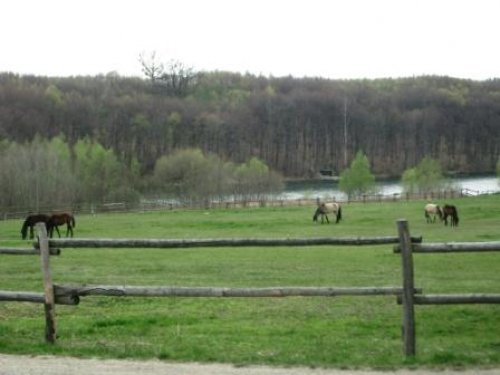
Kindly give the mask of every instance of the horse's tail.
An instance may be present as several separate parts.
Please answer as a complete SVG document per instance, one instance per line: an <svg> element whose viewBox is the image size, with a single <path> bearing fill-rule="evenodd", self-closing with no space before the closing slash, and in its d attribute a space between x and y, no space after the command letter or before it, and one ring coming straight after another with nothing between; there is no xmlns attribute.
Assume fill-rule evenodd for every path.
<svg viewBox="0 0 500 375"><path fill-rule="evenodd" d="M337 217L337 222L341 220L342 218L342 210L340 205L338 206Z"/></svg>
<svg viewBox="0 0 500 375"><path fill-rule="evenodd" d="M27 238L28 224L28 219L25 219L25 220L22 226L21 231L21 235L23 240Z"/></svg>

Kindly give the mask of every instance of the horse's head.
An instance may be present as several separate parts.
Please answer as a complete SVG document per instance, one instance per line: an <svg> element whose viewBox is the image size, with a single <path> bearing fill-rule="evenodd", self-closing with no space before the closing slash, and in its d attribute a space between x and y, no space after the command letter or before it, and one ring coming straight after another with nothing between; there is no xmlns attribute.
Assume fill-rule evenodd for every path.
<svg viewBox="0 0 500 375"><path fill-rule="evenodd" d="M23 223L21 230L21 236L24 241L27 237L29 224L29 220L27 218Z"/></svg>
<svg viewBox="0 0 500 375"><path fill-rule="evenodd" d="M455 206L452 214L453 219L455 223L455 226L458 226L459 222L458 212L456 208Z"/></svg>
<svg viewBox="0 0 500 375"><path fill-rule="evenodd" d="M443 221L444 216L443 211L439 205L437 205L436 208L437 214L441 221L442 219Z"/></svg>
<svg viewBox="0 0 500 375"><path fill-rule="evenodd" d="M321 209L319 208L318 207L313 216L313 222L317 222L318 218L318 217L321 213Z"/></svg>

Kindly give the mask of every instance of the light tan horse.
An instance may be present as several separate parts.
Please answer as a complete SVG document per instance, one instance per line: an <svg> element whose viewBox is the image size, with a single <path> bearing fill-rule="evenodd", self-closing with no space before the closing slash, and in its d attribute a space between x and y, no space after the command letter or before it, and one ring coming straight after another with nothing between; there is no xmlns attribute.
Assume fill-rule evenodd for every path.
<svg viewBox="0 0 500 375"><path fill-rule="evenodd" d="M442 222L443 218L443 213L441 207L438 205L433 203L429 203L425 205L424 209L424 213L426 220L427 223L435 223L436 217L437 216L439 217Z"/></svg>
<svg viewBox="0 0 500 375"><path fill-rule="evenodd" d="M323 224L324 222L325 217L328 224L329 223L328 214L332 213L336 215L336 223L338 223L342 218L342 210L340 204L336 202L331 202L329 203L318 203L318 207L313 217L313 221L317 223L318 217L320 214L321 216L321 223Z"/></svg>

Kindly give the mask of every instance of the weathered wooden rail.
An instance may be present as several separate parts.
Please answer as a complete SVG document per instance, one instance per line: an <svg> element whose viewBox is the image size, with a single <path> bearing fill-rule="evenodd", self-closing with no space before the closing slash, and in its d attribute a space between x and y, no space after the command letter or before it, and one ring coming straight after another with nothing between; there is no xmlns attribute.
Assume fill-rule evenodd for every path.
<svg viewBox="0 0 500 375"><path fill-rule="evenodd" d="M276 246L291 247L296 247L326 245L343 245L350 246L371 245L394 244L399 243L399 237L394 237L387 236L383 237L366 237L344 238L332 238L328 237L320 238L286 238L268 239L260 238L242 239L238 238L230 239L225 238L221 239L76 239L72 238L60 239L50 239L48 243L50 247L65 248L130 248L134 249L151 248L196 248L200 247L204 248L217 247L272 247ZM422 237L412 237L411 242L418 243L422 241ZM34 247L39 248L39 242L34 242Z"/></svg>
<svg viewBox="0 0 500 375"><path fill-rule="evenodd" d="M81 286L64 286L54 285L55 298L57 303L66 304L78 304L80 297L93 295L106 296L153 297L254 297L290 297L294 296L313 297L364 296L401 295L403 289L395 287L347 287L343 288L333 287L273 287L249 288L205 287L173 287L127 286L105 285Z"/></svg>
<svg viewBox="0 0 500 375"><path fill-rule="evenodd" d="M17 255L40 255L40 250L38 246L37 247L25 249L17 248L0 248L0 254ZM50 255L60 255L60 249L54 248L49 248L49 251Z"/></svg>
<svg viewBox="0 0 500 375"><path fill-rule="evenodd" d="M316 296L328 297L349 296L396 296L398 303L402 305L403 351L406 356L414 356L416 352L415 318L414 305L471 304L500 303L500 294L438 294L426 295L414 285L413 253L487 252L492 251L500 251L500 242L422 243L422 237L411 237L407 220L398 220L398 236L343 238L221 239L64 239L48 240L44 225L37 226L39 240L34 242L33 249L0 249L0 254L23 255L41 255L41 263L44 287L44 293L0 291L0 301L17 301L43 303L45 307L46 327L46 342L56 342L55 304L77 305L80 301L80 297L95 295L104 296L147 297L219 297L217 298ZM305 246L357 246L394 244L393 252L401 254L403 280L402 287L383 287L379 286L357 287L265 287L258 288L194 287L163 286L159 287L137 286L97 285L87 286L53 284L50 270L49 255L60 255L61 248L122 248L135 249L150 248L165 249L227 247L267 247L280 246L284 247Z"/></svg>

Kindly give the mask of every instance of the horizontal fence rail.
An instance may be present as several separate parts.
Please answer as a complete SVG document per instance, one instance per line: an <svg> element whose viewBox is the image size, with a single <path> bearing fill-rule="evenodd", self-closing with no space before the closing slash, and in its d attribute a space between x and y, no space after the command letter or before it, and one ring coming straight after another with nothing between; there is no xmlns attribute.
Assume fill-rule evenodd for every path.
<svg viewBox="0 0 500 375"><path fill-rule="evenodd" d="M425 295L414 295L414 303L420 305L439 305L462 304L500 304L500 294L429 294ZM402 299L398 296L397 300L399 305L402 303Z"/></svg>
<svg viewBox="0 0 500 375"><path fill-rule="evenodd" d="M0 248L0 254L13 255L40 255L40 251L39 248L30 248L26 249L18 248ZM49 254L52 255L60 255L60 249L56 248L50 248L49 250Z"/></svg>
<svg viewBox="0 0 500 375"><path fill-rule="evenodd" d="M308 297L316 296L321 297L356 296L375 296L400 295L403 289L396 287L273 287L251 288L206 287L178 287L174 286L170 287L166 286L151 287L139 286L116 286L106 285L84 286L76 286L54 285L54 290L56 298L61 297L76 297L96 295L101 296L119 296L142 297L295 297L299 296ZM416 293L421 293L421 290L417 290Z"/></svg>
<svg viewBox="0 0 500 375"><path fill-rule="evenodd" d="M272 239L261 238L245 239L137 239L49 239L49 247L66 248L168 248L218 247L258 247L281 246L288 247L293 246L340 245L350 245L354 246L365 245L393 244L398 243L399 238L387 236L385 237L367 237L345 238L294 238ZM412 241L417 242L422 242L422 237L412 237ZM39 247L38 242L34 242L34 247Z"/></svg>
<svg viewBox="0 0 500 375"><path fill-rule="evenodd" d="M45 303L45 297L44 293L25 292L11 291L0 291L0 301L11 301L24 302Z"/></svg>
<svg viewBox="0 0 500 375"><path fill-rule="evenodd" d="M489 242L457 242L435 243L413 243L412 248L412 253L442 253L465 252L496 252L500 251L500 241L491 241ZM394 248L394 252L397 253L401 252L401 247L397 244Z"/></svg>

